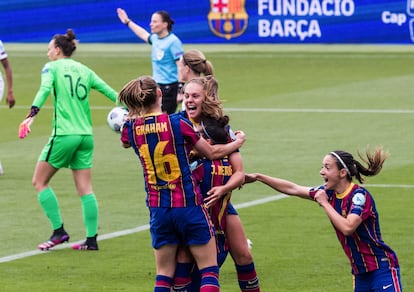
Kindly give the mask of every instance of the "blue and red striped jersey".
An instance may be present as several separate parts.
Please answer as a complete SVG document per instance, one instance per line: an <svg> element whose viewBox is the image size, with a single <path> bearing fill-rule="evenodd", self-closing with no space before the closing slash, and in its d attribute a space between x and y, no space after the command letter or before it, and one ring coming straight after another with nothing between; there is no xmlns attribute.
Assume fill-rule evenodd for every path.
<svg viewBox="0 0 414 292"><path fill-rule="evenodd" d="M227 157L215 160L201 159L197 160L197 165L193 171L195 177L199 184L203 197L207 197L207 192L215 186L225 185L232 175L232 168ZM223 234L226 228L226 217L228 205L231 197L231 191L225 195L213 206L209 208L210 217L216 229L216 232Z"/></svg>
<svg viewBox="0 0 414 292"><path fill-rule="evenodd" d="M160 114L141 117L126 122L122 131L121 138L122 143L129 142L135 151L141 162L145 181L145 189L147 193L146 203L150 207L182 207L193 206L202 204L202 195L194 177L191 172L188 158L190 151L200 138L199 134L195 132L192 123L179 114L174 114L170 115Z"/></svg>
<svg viewBox="0 0 414 292"><path fill-rule="evenodd" d="M395 268L399 267L398 259L396 254L389 246L384 243L381 234L379 222L379 216L372 195L364 188L356 184L352 183L348 189L342 194L337 194L332 191L327 191L330 203L338 213L345 217L352 213L361 216L362 222L351 236L346 236L335 228L337 236L351 264L353 274L359 274L368 272L383 268ZM316 193L321 187L310 189L310 194Z"/></svg>

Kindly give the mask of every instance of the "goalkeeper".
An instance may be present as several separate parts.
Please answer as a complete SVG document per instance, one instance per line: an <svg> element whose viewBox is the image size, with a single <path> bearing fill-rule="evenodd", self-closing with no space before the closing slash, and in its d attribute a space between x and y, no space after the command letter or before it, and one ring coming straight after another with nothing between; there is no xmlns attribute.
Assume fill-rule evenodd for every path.
<svg viewBox="0 0 414 292"><path fill-rule="evenodd" d="M77 191L81 201L84 223L86 227L86 241L72 246L75 250L98 250L97 238L98 216L98 203L92 187L91 176L92 159L94 146L92 123L89 101L89 95L91 88L100 92L114 103L117 97L117 92L104 82L99 76L86 66L70 58L76 49L75 33L69 28L65 34L58 34L53 37L48 46L48 57L50 61L43 67L40 88L35 97L30 111L25 120L19 126L19 138L24 139L30 131L30 125L50 94L53 98L54 108L51 137L40 154L33 176L32 183L38 195L38 200L51 225L53 232L49 239L37 246L41 250L47 250L58 244L69 241L69 235L64 228L58 200L53 190L48 183L60 168L72 168L73 177Z"/></svg>

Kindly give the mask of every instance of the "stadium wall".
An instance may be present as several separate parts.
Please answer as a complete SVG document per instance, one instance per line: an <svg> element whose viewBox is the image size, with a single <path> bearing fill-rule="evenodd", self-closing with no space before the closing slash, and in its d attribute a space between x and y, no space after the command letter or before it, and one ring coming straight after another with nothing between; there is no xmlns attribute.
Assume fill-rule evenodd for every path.
<svg viewBox="0 0 414 292"><path fill-rule="evenodd" d="M324 43L353 44L357 43L378 44L412 44L414 40L414 0L255 0L132 0L128 1L116 0L102 0L98 1L86 0L57 1L53 0L8 0L0 2L0 39L6 42L47 42L56 33L63 33L68 28L73 28L80 42L91 42L132 43L141 41L119 21L116 12L117 6L126 9L131 19L148 29L151 15L156 10L167 10L176 22L174 32L186 43L236 43L240 44L255 43Z"/></svg>

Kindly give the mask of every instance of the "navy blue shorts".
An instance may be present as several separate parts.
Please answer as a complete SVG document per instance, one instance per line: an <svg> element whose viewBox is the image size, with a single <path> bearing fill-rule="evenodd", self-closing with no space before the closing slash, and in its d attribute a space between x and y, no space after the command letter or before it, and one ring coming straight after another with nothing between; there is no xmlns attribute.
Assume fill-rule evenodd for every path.
<svg viewBox="0 0 414 292"><path fill-rule="evenodd" d="M379 269L371 272L365 273L359 275L355 275L354 278L355 283L354 292L378 291L391 292L401 292L402 290L400 272L400 268L393 268L391 269Z"/></svg>
<svg viewBox="0 0 414 292"><path fill-rule="evenodd" d="M231 202L229 202L228 207L227 214L230 215L238 215L237 211L234 207Z"/></svg>
<svg viewBox="0 0 414 292"><path fill-rule="evenodd" d="M150 207L150 231L152 239L152 244L153 248L157 249L166 244L176 244L181 243L186 246L207 244L214 235L214 228L209 217L207 209L202 205L198 205L200 206L177 208L160 208Z"/></svg>
<svg viewBox="0 0 414 292"><path fill-rule="evenodd" d="M223 234L216 234L216 239L217 249L218 251L217 256L218 266L221 267L224 263L227 256L229 252L227 245L227 240L225 235Z"/></svg>

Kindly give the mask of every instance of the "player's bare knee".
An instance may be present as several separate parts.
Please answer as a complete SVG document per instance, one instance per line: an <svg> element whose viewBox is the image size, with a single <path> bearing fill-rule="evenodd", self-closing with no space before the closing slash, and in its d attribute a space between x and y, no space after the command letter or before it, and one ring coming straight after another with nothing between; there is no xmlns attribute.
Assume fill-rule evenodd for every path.
<svg viewBox="0 0 414 292"><path fill-rule="evenodd" d="M253 257L250 251L246 250L241 252L231 253L231 255L235 263L239 265L245 265L249 264L253 262Z"/></svg>
<svg viewBox="0 0 414 292"><path fill-rule="evenodd" d="M39 192L48 186L44 184L34 178L32 180L32 184L34 188L37 191L35 192Z"/></svg>

